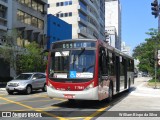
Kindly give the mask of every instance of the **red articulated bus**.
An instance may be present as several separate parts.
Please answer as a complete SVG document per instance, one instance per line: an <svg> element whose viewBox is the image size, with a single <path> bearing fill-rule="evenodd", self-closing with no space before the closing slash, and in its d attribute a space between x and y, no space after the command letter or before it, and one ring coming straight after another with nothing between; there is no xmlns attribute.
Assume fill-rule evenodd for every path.
<svg viewBox="0 0 160 120"><path fill-rule="evenodd" d="M47 72L47 93L50 98L65 98L71 101L75 99L76 100L102 100L107 98L111 100L113 95L123 91L129 89L134 82L134 59L131 57L112 47L106 42L104 41L92 39L73 39L71 40L66 40L54 42L51 46L48 59Z"/></svg>

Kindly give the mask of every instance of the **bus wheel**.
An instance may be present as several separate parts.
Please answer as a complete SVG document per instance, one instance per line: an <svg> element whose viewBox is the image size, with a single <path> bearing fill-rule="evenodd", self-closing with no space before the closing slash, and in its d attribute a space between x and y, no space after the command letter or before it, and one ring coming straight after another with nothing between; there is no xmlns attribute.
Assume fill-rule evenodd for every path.
<svg viewBox="0 0 160 120"><path fill-rule="evenodd" d="M111 83L109 86L108 94L108 98L109 102L112 101L113 97L113 89Z"/></svg>

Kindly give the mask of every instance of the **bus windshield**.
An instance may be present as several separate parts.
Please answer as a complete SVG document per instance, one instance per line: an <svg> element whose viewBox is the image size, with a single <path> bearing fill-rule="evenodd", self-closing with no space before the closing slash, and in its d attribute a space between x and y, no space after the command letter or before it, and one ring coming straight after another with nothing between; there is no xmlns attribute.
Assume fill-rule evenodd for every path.
<svg viewBox="0 0 160 120"><path fill-rule="evenodd" d="M52 78L69 78L73 79L84 78L82 79L89 78L93 78L94 69L95 63L95 50L87 50L84 48L80 49L82 50L74 50L66 51L52 52L51 57L50 68L49 73L49 77Z"/></svg>

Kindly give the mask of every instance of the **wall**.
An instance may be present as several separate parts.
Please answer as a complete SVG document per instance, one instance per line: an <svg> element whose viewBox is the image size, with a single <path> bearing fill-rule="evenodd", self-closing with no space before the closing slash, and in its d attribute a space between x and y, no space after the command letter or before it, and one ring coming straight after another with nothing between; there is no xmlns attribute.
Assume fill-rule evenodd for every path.
<svg viewBox="0 0 160 120"><path fill-rule="evenodd" d="M67 23L62 20L58 18L53 15L49 14L48 17L48 25L47 36L48 40L47 45L47 49L50 49L50 45L51 43L56 41L68 39L72 39L72 25Z"/></svg>

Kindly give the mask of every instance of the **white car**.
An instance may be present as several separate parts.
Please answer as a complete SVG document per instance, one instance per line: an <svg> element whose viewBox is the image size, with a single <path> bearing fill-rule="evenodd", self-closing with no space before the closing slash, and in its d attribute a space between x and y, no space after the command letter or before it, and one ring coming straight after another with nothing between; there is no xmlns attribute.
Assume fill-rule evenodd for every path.
<svg viewBox="0 0 160 120"><path fill-rule="evenodd" d="M47 91L46 84L46 75L43 73L38 72L35 72L31 73L22 73L19 75L14 79L8 82L6 86L6 91L7 89L8 94L13 94L13 92L22 92L26 94L29 94L33 91L31 90L35 90L42 89L43 91Z"/></svg>

